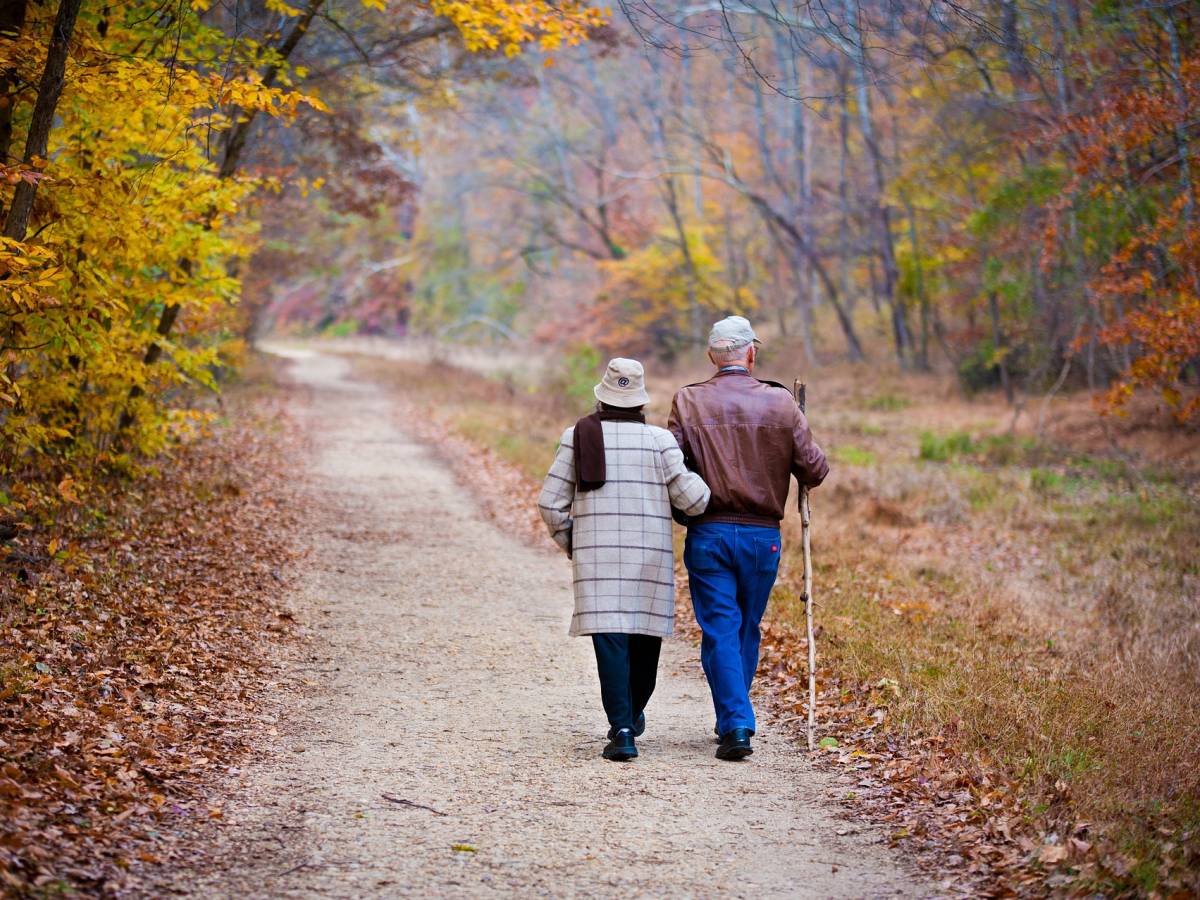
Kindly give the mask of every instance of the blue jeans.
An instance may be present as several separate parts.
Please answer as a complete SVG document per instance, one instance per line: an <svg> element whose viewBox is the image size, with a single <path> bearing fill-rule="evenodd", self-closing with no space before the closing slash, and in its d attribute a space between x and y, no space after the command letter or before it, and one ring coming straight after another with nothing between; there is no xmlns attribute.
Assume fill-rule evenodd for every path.
<svg viewBox="0 0 1200 900"><path fill-rule="evenodd" d="M684 554L695 616L702 631L701 660L713 697L718 731L723 735L736 727L755 729L755 715L748 695L758 663L761 621L778 571L781 546L780 529L718 522L689 527Z"/></svg>

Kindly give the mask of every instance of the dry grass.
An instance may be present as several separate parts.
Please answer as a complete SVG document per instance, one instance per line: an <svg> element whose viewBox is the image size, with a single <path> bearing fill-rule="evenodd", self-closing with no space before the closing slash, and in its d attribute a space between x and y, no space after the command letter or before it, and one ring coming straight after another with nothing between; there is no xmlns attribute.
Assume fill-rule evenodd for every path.
<svg viewBox="0 0 1200 900"><path fill-rule="evenodd" d="M940 395L931 400L893 384L849 408L834 406L820 432L841 464L813 501L823 660L830 675L860 683L894 680L899 692L888 702L887 723L893 734L944 737L964 758L1015 782L1027 826L1035 835L1085 835L1095 852L1072 859L1080 887L1141 893L1197 887L1200 767L1200 713L1193 699L1200 684L1200 572L1194 550L1200 527L1200 504L1189 473L1133 469L1120 456L1101 456L1008 433L985 414ZM797 594L799 560L783 580L782 600ZM774 615L800 620L801 605L778 603Z"/></svg>
<svg viewBox="0 0 1200 900"><path fill-rule="evenodd" d="M1155 455L1152 429L1138 429L1140 465L1097 438L1084 397L1055 401L1051 437L1034 438L1030 413L1010 432L1011 413L993 397L967 403L944 378L831 368L809 390L814 428L835 461L834 474L813 496L818 614L826 704L837 706L837 691L888 680L884 728L888 741L937 738L963 761L1012 793L1022 820L1013 827L1037 844L1076 838L1075 854L1064 863L1077 889L1141 893L1199 890L1200 714L1193 699L1200 684L1200 569L1194 549L1200 526L1200 502L1180 434L1164 431L1169 453ZM491 448L534 480L541 480L563 427L588 410L587 402L556 392L412 361L358 360L359 366L394 384L461 436ZM770 615L783 624L801 621L798 552L785 561ZM672 386L704 376L700 369L670 376L650 371L651 421L663 421ZM790 515L784 527L798 551L799 516ZM792 383L769 358L762 375Z"/></svg>
<svg viewBox="0 0 1200 900"><path fill-rule="evenodd" d="M544 478L563 430L571 416L586 415L587 407L568 413L558 398L512 379L497 381L475 372L416 360L355 356L355 368L366 377L375 379L410 397L427 414L462 437L491 449L530 478L540 482Z"/></svg>

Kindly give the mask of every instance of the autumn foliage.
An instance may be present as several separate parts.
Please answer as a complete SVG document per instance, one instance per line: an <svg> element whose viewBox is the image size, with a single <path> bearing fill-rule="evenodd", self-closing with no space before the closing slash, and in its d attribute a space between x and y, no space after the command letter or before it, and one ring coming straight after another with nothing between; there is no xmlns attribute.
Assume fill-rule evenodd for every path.
<svg viewBox="0 0 1200 900"><path fill-rule="evenodd" d="M1093 316L1086 331L1076 342L1076 351L1083 349L1089 336L1120 352L1125 365L1104 397L1109 409L1121 410L1138 387L1157 391L1181 423L1200 414L1200 387L1195 369L1200 356L1200 188L1196 184L1189 140L1200 98L1200 48L1192 45L1188 57L1181 58L1178 46L1173 48L1167 73L1119 70L1100 82L1097 112L1067 121L1065 132L1078 148L1070 191L1123 210L1124 225L1088 289ZM1061 224L1055 216L1048 238L1054 242Z"/></svg>
<svg viewBox="0 0 1200 900"><path fill-rule="evenodd" d="M212 416L210 399L224 370L238 361L247 322L239 311L242 279L257 244L256 198L292 179L319 183L321 178L291 168L246 165L249 130L270 121L288 126L305 110L319 118L331 111L304 83L306 72L288 61L324 4L317 0L302 8L269 2L258 13L269 25L249 33L205 3L184 4L171 14L142 4L80 11L72 23L62 17L80 4L69 0L59 7L19 2L5 7L21 14L0 30L0 209L11 210L0 245L0 278L4 290L0 340L0 503L13 515L47 513L71 493L60 484L82 486L97 469L126 471L185 438ZM601 11L579 4L487 2L433 3L424 16L444 15L449 24L417 24L405 38L410 43L432 39L455 27L469 50L515 52L531 41L546 49L578 43L604 18ZM72 24L57 63L64 69L60 96L38 89L55 65L53 30ZM52 118L44 152L37 151L41 105ZM29 215L17 215L19 191L35 189ZM370 0L366 12L383 18L384 4Z"/></svg>
<svg viewBox="0 0 1200 900"><path fill-rule="evenodd" d="M240 109L289 119L301 104L318 104L297 91L264 85L254 63L255 48L237 48L185 6L169 54L140 49L165 37L158 24L137 7L124 8L115 20L85 15L73 40L47 158L6 168L7 182L36 173L38 188L27 236L2 238L0 269L6 286L3 329L3 420L0 424L0 472L11 506L39 508L54 497L41 496L37 476L48 467L79 480L95 467L128 468L136 459L156 453L208 416L194 408L190 388L213 389L218 370L236 359L239 346L236 310L238 282L231 269L250 251L254 224L243 208L253 192L269 182L257 177L222 177L212 153ZM7 111L18 138L45 60L53 9L33 5L20 37L0 41L0 63L18 87L9 93ZM212 70L204 61L232 53L238 64L225 71Z"/></svg>

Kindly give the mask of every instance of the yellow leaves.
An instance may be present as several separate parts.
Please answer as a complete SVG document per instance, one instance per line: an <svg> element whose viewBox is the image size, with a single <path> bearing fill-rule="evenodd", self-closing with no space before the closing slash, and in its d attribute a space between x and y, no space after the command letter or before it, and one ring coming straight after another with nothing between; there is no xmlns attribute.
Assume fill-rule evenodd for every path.
<svg viewBox="0 0 1200 900"><path fill-rule="evenodd" d="M82 471L93 462L112 465L131 454L155 452L205 426L203 417L173 414L171 406L189 402L186 385L214 386L214 375L236 349L238 284L227 263L249 255L256 230L253 219L244 215L244 202L266 178L220 179L217 168L220 131L230 127L229 109L239 107L289 121L305 106L324 110L322 101L285 88L263 86L260 76L240 63L245 48L216 45L213 38L188 33L174 57L124 55L111 49L140 39L114 24L103 47L92 33L82 35L56 114L46 175L35 166L0 166L0 208L6 207L16 182L40 179L32 240L24 243L0 238L0 308L12 336L0 373L0 475L17 460L45 458L47 449L67 445ZM44 50L31 43L29 59L10 58L23 81L35 82ZM177 340L161 340L156 328L166 307L178 307ZM81 486L68 479L45 493L55 503L77 503ZM144 365L146 349L156 342L163 350L160 363ZM216 75L207 61L231 57L236 64ZM6 63L17 41L0 43L0 68ZM117 427L127 412L134 424ZM109 449L118 440L123 452Z"/></svg>
<svg viewBox="0 0 1200 900"><path fill-rule="evenodd" d="M329 112L328 106L316 96L278 87L263 85L256 75L228 81L216 72L209 76L210 89L214 92L210 101L214 106L231 107L244 111L252 110L290 121L298 114L301 103L318 111Z"/></svg>
<svg viewBox="0 0 1200 900"><path fill-rule="evenodd" d="M544 50L552 50L564 45L574 45L587 38L589 31L606 23L610 16L609 10L593 8L575 0L553 5L543 0L525 0L519 3L508 0L432 0L433 13L447 18L455 24L468 50L475 52L492 51L502 48L505 55L511 57L520 53L523 45L535 42Z"/></svg>
<svg viewBox="0 0 1200 900"><path fill-rule="evenodd" d="M329 106L313 94L298 94L299 102L303 102L314 110L327 113L331 111Z"/></svg>
<svg viewBox="0 0 1200 900"><path fill-rule="evenodd" d="M289 5L282 0L266 0L266 8L270 11L291 17L296 17L302 14L302 10Z"/></svg>
<svg viewBox="0 0 1200 900"><path fill-rule="evenodd" d="M386 0L362 0L362 4L365 8L380 11L384 11L386 8Z"/></svg>
<svg viewBox="0 0 1200 900"><path fill-rule="evenodd" d="M687 254L683 253L677 234L671 228L660 233L656 239L630 253L619 247L624 257L600 263L605 281L597 299L597 338L607 349L632 348L631 352L662 352L668 348L661 341L683 341L689 333L693 311L698 308L713 312L729 306L732 293L738 311L750 312L757 307L757 300L743 284L734 289L724 277L724 267L708 241L708 228L692 227L686 230Z"/></svg>
<svg viewBox="0 0 1200 900"><path fill-rule="evenodd" d="M319 177L310 181L306 178L302 177L295 182L303 197L308 197L311 191L319 191L323 186L325 182L325 177Z"/></svg>
<svg viewBox="0 0 1200 900"><path fill-rule="evenodd" d="M56 284L65 277L62 267L56 265L56 254L50 248L28 244L0 236L0 277L3 281L6 302L17 311L27 312L56 306L60 303L51 293Z"/></svg>

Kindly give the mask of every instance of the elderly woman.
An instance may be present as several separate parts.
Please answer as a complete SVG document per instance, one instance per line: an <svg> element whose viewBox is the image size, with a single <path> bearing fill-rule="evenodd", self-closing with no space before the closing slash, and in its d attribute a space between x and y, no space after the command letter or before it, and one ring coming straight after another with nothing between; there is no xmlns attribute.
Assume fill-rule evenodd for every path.
<svg viewBox="0 0 1200 900"><path fill-rule="evenodd" d="M598 409L564 431L555 460L547 476L537 505L554 540L573 559L575 606L569 634L592 636L599 673L602 700L610 726L604 758L621 762L638 756L635 740L645 729L644 709L654 689L661 639L672 634L674 613L674 577L671 506L690 516L704 512L711 493L702 478L686 469L680 449L670 431L646 424L642 408L648 402L642 365L634 360L614 358L594 391Z"/></svg>

